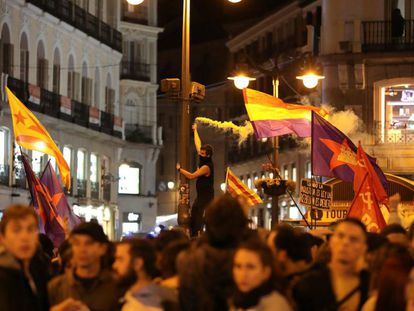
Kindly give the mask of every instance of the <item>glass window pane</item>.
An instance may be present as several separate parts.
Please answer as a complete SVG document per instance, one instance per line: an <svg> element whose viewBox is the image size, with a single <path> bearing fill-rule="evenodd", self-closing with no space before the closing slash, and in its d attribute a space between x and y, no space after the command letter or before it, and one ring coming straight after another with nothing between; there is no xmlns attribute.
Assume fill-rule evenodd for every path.
<svg viewBox="0 0 414 311"><path fill-rule="evenodd" d="M78 150L77 155L77 179L80 180L84 180L85 178L85 152L81 150Z"/></svg>
<svg viewBox="0 0 414 311"><path fill-rule="evenodd" d="M135 167L131 167L128 165L124 164L119 167L119 187L118 192L121 194L139 194L139 183L140 169Z"/></svg>
<svg viewBox="0 0 414 311"><path fill-rule="evenodd" d="M63 149L63 156L67 163L70 168L71 166L71 156L72 152L71 148L65 146Z"/></svg>
<svg viewBox="0 0 414 311"><path fill-rule="evenodd" d="M96 154L91 154L90 159L90 181L92 182L96 182L98 181L97 177L98 161Z"/></svg>
<svg viewBox="0 0 414 311"><path fill-rule="evenodd" d="M42 158L44 154L41 152L40 152L33 150L32 153L32 168L35 173L38 174L41 172L42 168Z"/></svg>

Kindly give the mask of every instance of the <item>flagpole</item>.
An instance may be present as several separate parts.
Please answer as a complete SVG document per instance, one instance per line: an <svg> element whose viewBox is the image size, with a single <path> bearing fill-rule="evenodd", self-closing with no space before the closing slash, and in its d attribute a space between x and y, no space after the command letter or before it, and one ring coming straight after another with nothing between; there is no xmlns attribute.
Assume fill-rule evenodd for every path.
<svg viewBox="0 0 414 311"><path fill-rule="evenodd" d="M226 193L228 193L228 186L227 188L228 183L228 179L229 167L227 167L226 172L225 182L226 188Z"/></svg>
<svg viewBox="0 0 414 311"><path fill-rule="evenodd" d="M313 203L313 176L314 178L313 169L313 138L312 140L313 134L313 130L314 118L315 114L312 110L311 115L311 161L310 165L311 171L311 175L310 177L311 185L310 202L311 200L310 210L310 214L311 226L314 220L314 228L312 225L311 228L312 229L316 229L317 225L316 215L312 212L314 212Z"/></svg>

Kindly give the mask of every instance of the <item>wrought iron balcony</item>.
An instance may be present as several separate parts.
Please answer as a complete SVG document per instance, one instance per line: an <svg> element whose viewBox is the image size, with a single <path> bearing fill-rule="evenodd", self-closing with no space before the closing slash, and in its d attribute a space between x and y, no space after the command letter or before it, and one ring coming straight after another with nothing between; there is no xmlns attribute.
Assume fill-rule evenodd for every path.
<svg viewBox="0 0 414 311"><path fill-rule="evenodd" d="M8 77L8 86L13 92L30 110L40 112L44 114L70 122L76 123L76 124L117 137L122 138L122 132L119 130L114 130L114 115L103 111L98 112L96 119L99 119L99 113L100 115L100 122L90 122L90 106L86 104L73 100L47 90L37 88L39 91L40 103L36 104L29 101L29 84L13 77ZM62 100L65 99L68 103L67 111L63 114L62 109Z"/></svg>
<svg viewBox="0 0 414 311"><path fill-rule="evenodd" d="M67 0L25 0L28 2L38 7L48 13L56 17L74 27L75 27L84 32L88 35L96 39L114 49L122 53L122 34L118 31L77 5L73 1Z"/></svg>
<svg viewBox="0 0 414 311"><path fill-rule="evenodd" d="M379 122L375 124L373 136L375 144L414 144L414 128L409 124L405 124L397 122L391 123L387 122L383 124Z"/></svg>
<svg viewBox="0 0 414 311"><path fill-rule="evenodd" d="M121 63L121 79L126 79L142 81L150 81L150 65L137 62L132 62L123 60Z"/></svg>
<svg viewBox="0 0 414 311"><path fill-rule="evenodd" d="M403 33L399 36L394 33L393 36L393 26L391 21L368 21L362 22L362 50L365 52L388 51L407 51L414 50L414 35L413 31L414 27L414 20L404 20Z"/></svg>
<svg viewBox="0 0 414 311"><path fill-rule="evenodd" d="M111 199L111 183L104 183L103 186L103 197L104 201L109 202Z"/></svg>
<svg viewBox="0 0 414 311"><path fill-rule="evenodd" d="M126 138L126 140L133 142L140 143L145 143L149 144L153 142L152 135L153 137L153 127L151 126L145 126L137 124L126 124L125 132Z"/></svg>
<svg viewBox="0 0 414 311"><path fill-rule="evenodd" d="M7 185L8 187L9 183L9 165L0 164L0 184Z"/></svg>
<svg viewBox="0 0 414 311"><path fill-rule="evenodd" d="M99 198L99 186L100 188L99 182L90 182L91 188L91 198L94 199L98 200Z"/></svg>
<svg viewBox="0 0 414 311"><path fill-rule="evenodd" d="M82 197L82 198L86 197L86 180L82 180L78 179L77 182L77 197Z"/></svg>

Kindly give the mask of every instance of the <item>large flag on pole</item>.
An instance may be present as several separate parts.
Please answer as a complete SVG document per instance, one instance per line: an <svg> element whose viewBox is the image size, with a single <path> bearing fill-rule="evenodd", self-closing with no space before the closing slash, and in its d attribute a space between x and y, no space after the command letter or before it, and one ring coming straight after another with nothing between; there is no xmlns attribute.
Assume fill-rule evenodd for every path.
<svg viewBox="0 0 414 311"><path fill-rule="evenodd" d="M17 144L24 148L31 150L36 150L50 155L54 157L59 168L60 174L65 185L69 190L70 186L70 169L65 160L62 154L47 131L38 120L24 104L6 87L11 112L12 116L14 133Z"/></svg>
<svg viewBox="0 0 414 311"><path fill-rule="evenodd" d="M258 91L246 88L243 91L245 106L256 135L259 139L268 137L279 136L287 134L295 134L300 137L307 137L311 136L311 112L314 111L323 117L328 114L323 108L293 104L287 104L280 99Z"/></svg>
<svg viewBox="0 0 414 311"><path fill-rule="evenodd" d="M227 168L226 179L226 186L227 192L228 192L233 196L241 196L245 198L246 202L249 206L253 206L258 204L263 203L262 199L252 190L245 185L230 169L231 168Z"/></svg>
<svg viewBox="0 0 414 311"><path fill-rule="evenodd" d="M65 231L64 229L65 225L63 220L57 212L52 204L53 200L50 195L47 189L40 181L33 171L25 156L22 154L22 159L32 199L32 204L39 216L40 220L40 231L45 233L54 243L55 247L59 247L61 243L65 240Z"/></svg>
<svg viewBox="0 0 414 311"><path fill-rule="evenodd" d="M347 136L326 120L315 113L312 113L312 128L311 151L312 171L313 175L331 177L335 177L348 182L354 182L355 169L357 168L357 148L351 140ZM367 155L367 157L372 166L372 170L378 177L385 190L388 190L388 183L384 174L380 168L376 163L376 159Z"/></svg>
<svg viewBox="0 0 414 311"><path fill-rule="evenodd" d="M46 166L40 179L40 181L47 189L49 193L52 200L52 204L55 209L56 213L66 222L67 221L68 228L66 229L72 230L75 226L81 222L80 218L76 216L73 212L71 207L68 202L55 171L49 160Z"/></svg>

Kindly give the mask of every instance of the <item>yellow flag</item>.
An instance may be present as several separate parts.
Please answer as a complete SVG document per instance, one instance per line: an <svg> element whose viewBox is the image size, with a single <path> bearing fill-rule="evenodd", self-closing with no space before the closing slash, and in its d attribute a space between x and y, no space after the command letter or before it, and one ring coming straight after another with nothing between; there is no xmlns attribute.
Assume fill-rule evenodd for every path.
<svg viewBox="0 0 414 311"><path fill-rule="evenodd" d="M59 168L61 177L67 189L70 189L70 169L62 154L47 131L26 106L6 87L13 123L14 133L16 141L21 147L42 152L54 157Z"/></svg>

